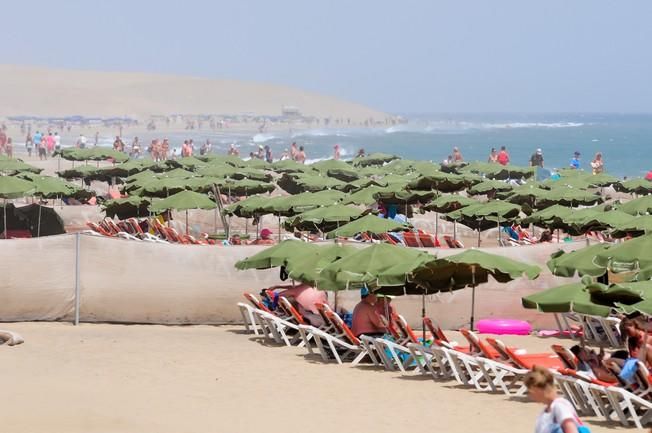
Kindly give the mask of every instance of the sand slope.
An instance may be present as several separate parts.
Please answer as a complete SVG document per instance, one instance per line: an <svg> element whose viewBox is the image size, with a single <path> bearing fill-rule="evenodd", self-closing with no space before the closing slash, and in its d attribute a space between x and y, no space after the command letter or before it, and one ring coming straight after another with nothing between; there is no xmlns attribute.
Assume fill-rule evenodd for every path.
<svg viewBox="0 0 652 433"><path fill-rule="evenodd" d="M333 116L358 121L372 117L378 120L385 118L385 114L357 104L343 101L335 98L276 85L232 80L223 80L138 73L103 72L51 69L10 65L0 65L0 92L3 102L0 107L0 116L23 115L56 116L74 115L97 116L129 116L141 118L151 115L188 114L233 114L248 113L272 115L281 115L281 106L290 105L299 107L304 115L323 117Z"/></svg>

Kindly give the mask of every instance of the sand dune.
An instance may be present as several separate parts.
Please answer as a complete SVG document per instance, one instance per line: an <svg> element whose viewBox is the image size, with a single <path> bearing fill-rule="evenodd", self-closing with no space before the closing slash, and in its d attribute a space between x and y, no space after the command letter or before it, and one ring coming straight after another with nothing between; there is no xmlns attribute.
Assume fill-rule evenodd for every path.
<svg viewBox="0 0 652 433"><path fill-rule="evenodd" d="M229 114L252 113L258 115L280 115L283 106L292 105L300 108L302 113L307 116L348 118L356 122L371 118L378 120L386 118L386 114L361 105L318 94L278 85L232 80L224 80L138 73L103 72L55 69L9 65L0 65L0 91L3 101L0 107L0 116L25 115L52 116L80 115L91 116L128 116L136 118L144 118L151 115L188 114Z"/></svg>

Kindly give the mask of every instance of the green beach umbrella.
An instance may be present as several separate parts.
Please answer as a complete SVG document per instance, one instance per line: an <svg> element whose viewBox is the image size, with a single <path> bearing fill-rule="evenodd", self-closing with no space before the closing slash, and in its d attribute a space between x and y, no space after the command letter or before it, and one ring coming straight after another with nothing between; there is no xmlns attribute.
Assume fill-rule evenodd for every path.
<svg viewBox="0 0 652 433"><path fill-rule="evenodd" d="M317 162L311 165L312 168L327 176L332 177L345 182L350 182L359 178L359 174L353 166L345 162L331 159Z"/></svg>
<svg viewBox="0 0 652 433"><path fill-rule="evenodd" d="M4 236L6 240L8 235L6 213L7 203L7 199L13 199L23 197L31 194L34 189L33 183L13 176L0 176L0 198L4 198L3 215L3 220Z"/></svg>
<svg viewBox="0 0 652 433"><path fill-rule="evenodd" d="M371 166L382 165L401 158L397 156L384 153L372 153L366 156L354 158L351 162L354 166L358 166L362 167Z"/></svg>
<svg viewBox="0 0 652 433"><path fill-rule="evenodd" d="M326 246L321 246L313 251L296 257L289 258L287 262L286 269L290 278L314 286L322 269L335 261L352 254L360 249L351 246L335 244L331 244Z"/></svg>
<svg viewBox="0 0 652 433"><path fill-rule="evenodd" d="M646 179L642 178L634 178L636 179L631 179L614 184L616 191L623 192L632 193L630 194L646 195L652 193L652 182Z"/></svg>
<svg viewBox="0 0 652 433"><path fill-rule="evenodd" d="M378 276L388 268L399 263L420 263L422 257L433 258L430 254L418 250L382 243L380 244L373 244L334 262L322 269L316 282L318 288L322 290L335 291L361 288L366 287L372 290L379 290Z"/></svg>
<svg viewBox="0 0 652 433"><path fill-rule="evenodd" d="M375 198L375 194L385 190L385 187L377 186L369 186L365 188L350 194L343 198L342 203L345 204L352 204L359 205L370 206L377 202L377 199Z"/></svg>
<svg viewBox="0 0 652 433"><path fill-rule="evenodd" d="M504 166L499 164L482 162L473 162L457 170L461 173L472 173L482 175L490 179L500 180L513 179L522 179L532 177L534 174L534 168L511 165Z"/></svg>
<svg viewBox="0 0 652 433"><path fill-rule="evenodd" d="M40 173L43 169L36 167L26 163L19 159L2 158L0 161L0 172L6 174L13 174L17 173L24 172Z"/></svg>
<svg viewBox="0 0 652 433"><path fill-rule="evenodd" d="M326 234L327 239L332 239L338 237L351 237L359 233L365 232L367 233L378 234L396 231L404 230L407 225L392 220L381 218L375 215L369 214L342 226Z"/></svg>
<svg viewBox="0 0 652 433"><path fill-rule="evenodd" d="M264 250L252 256L236 262L235 267L240 270L251 269L269 269L274 267L285 266L290 259L303 257L314 252L319 247L314 244L297 240L285 240L273 246L265 248Z"/></svg>
<svg viewBox="0 0 652 433"><path fill-rule="evenodd" d="M336 228L360 217L364 211L354 207L338 204L316 208L297 215L286 223L288 227L298 228L301 230L309 230L316 227L321 231L328 231L328 228Z"/></svg>
<svg viewBox="0 0 652 433"><path fill-rule="evenodd" d="M630 201L619 206L619 210L625 213L632 215L645 215L652 214L652 195L647 195Z"/></svg>
<svg viewBox="0 0 652 433"><path fill-rule="evenodd" d="M217 208L217 204L206 195L191 191L182 191L168 197L154 202L149 206L149 210L154 213L160 213L169 210L185 211L186 223L186 235L189 231L188 216L188 210L193 209L201 209L208 210Z"/></svg>
<svg viewBox="0 0 652 433"><path fill-rule="evenodd" d="M503 181L497 180L486 180L473 186L466 191L470 195L489 195L494 194L498 192L504 192L512 190L513 188L511 185Z"/></svg>
<svg viewBox="0 0 652 433"><path fill-rule="evenodd" d="M597 253L595 257L595 263L599 266L605 266L613 272L629 271L646 268L652 266L652 235L646 235L615 245L604 251Z"/></svg>
<svg viewBox="0 0 652 433"><path fill-rule="evenodd" d="M546 263L553 275L564 277L574 277L576 273L580 276L587 275L593 277L598 277L604 275L607 267L596 264L594 260L596 255L612 247L607 244L597 244L575 250L567 253L562 250L552 254L550 260Z"/></svg>
<svg viewBox="0 0 652 433"><path fill-rule="evenodd" d="M652 215L640 215L642 216L637 216L623 223L615 225L610 235L615 238L620 238L630 236L637 237L645 234L652 233Z"/></svg>
<svg viewBox="0 0 652 433"><path fill-rule="evenodd" d="M350 189L350 186L346 183L331 177L311 174L290 174L284 173L277 182L279 187L291 194L297 194L303 192L316 192L331 189L341 190Z"/></svg>
<svg viewBox="0 0 652 433"><path fill-rule="evenodd" d="M137 196L128 196L130 197L107 200L101 206L103 210L109 218L117 217L122 220L133 217L140 217L149 215L149 211L148 208L151 203L150 199Z"/></svg>
<svg viewBox="0 0 652 433"><path fill-rule="evenodd" d="M415 190L439 191L445 193L457 192L465 189L475 183L480 183L468 178L457 174L441 172L434 172L411 181L408 185L409 188Z"/></svg>
<svg viewBox="0 0 652 433"><path fill-rule="evenodd" d="M611 310L610 306L596 304L591 298L591 294L585 285L581 283L573 283L547 289L529 296L522 298L522 304L524 308L532 309L536 309L541 312L550 313L560 313L573 312L596 316L606 317L610 314Z"/></svg>

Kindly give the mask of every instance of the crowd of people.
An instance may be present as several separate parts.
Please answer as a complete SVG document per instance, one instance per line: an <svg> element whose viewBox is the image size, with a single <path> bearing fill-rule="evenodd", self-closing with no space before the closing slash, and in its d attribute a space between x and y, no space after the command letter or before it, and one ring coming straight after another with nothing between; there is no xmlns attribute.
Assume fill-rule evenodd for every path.
<svg viewBox="0 0 652 433"><path fill-rule="evenodd" d="M487 162L507 166L511 160L508 152L506 146L501 146L499 152L495 148L491 148ZM597 152L590 163L591 170L593 174L599 174L605 172L604 160L601 152ZM463 163L464 159L458 147L454 147L452 153L441 163L445 166ZM544 168L544 162L543 151L539 147L531 156L529 160L529 166ZM568 167L577 170L581 169L580 152L575 150L569 163Z"/></svg>

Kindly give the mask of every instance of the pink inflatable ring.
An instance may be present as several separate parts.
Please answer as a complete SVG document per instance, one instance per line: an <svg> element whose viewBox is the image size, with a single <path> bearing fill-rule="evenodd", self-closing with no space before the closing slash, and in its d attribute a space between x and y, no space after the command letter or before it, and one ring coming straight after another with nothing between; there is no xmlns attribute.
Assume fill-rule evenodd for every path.
<svg viewBox="0 0 652 433"><path fill-rule="evenodd" d="M528 322L520 320L503 319L497 318L493 318L491 319L484 319L477 322L477 328L479 332L485 334L508 335L530 335L532 328Z"/></svg>

